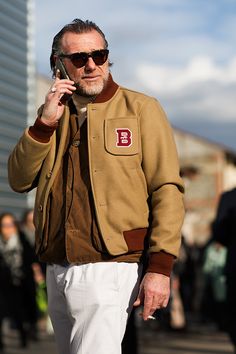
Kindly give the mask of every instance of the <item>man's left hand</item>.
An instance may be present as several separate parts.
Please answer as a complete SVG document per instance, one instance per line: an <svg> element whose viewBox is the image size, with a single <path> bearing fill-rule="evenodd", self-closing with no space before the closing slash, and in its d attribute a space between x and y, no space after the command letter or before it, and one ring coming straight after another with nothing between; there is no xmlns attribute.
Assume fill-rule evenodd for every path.
<svg viewBox="0 0 236 354"><path fill-rule="evenodd" d="M148 320L148 317L153 315L156 310L166 307L168 303L170 295L170 278L162 274L149 272L145 274L145 275L140 285L139 293L137 298L134 304L135 307L142 305L144 306L142 316L145 321Z"/></svg>

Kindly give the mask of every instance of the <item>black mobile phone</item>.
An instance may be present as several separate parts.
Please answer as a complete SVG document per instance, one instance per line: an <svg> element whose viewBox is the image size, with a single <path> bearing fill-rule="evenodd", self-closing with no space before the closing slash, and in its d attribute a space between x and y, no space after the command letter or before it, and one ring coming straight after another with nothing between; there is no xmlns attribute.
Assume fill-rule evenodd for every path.
<svg viewBox="0 0 236 354"><path fill-rule="evenodd" d="M61 59L59 58L57 58L56 61L56 70L59 70L60 72L60 79L66 79L70 80L70 78L64 65ZM60 101L64 103L73 97L69 94L65 94L61 97Z"/></svg>
<svg viewBox="0 0 236 354"><path fill-rule="evenodd" d="M60 76L61 74L60 78L62 79L66 79L70 80L70 78L62 61L60 58L57 58L56 61L56 70L59 70L60 72Z"/></svg>

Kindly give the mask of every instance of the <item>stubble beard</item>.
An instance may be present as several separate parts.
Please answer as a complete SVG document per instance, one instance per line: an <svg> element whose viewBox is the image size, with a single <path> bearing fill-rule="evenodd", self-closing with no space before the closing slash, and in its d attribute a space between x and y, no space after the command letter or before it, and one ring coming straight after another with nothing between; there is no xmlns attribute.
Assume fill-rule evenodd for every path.
<svg viewBox="0 0 236 354"><path fill-rule="evenodd" d="M93 83L85 85L84 86L79 84L80 83L76 83L77 89L75 93L78 95L85 97L95 97L101 93L103 91L107 84L109 76L109 68L103 77L101 81L100 79L98 83Z"/></svg>

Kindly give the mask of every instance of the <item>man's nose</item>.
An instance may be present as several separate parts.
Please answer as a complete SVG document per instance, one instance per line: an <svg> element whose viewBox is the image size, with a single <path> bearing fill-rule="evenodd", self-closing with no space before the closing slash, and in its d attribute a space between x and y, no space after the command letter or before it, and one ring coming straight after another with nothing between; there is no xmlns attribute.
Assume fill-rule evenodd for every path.
<svg viewBox="0 0 236 354"><path fill-rule="evenodd" d="M85 65L85 71L94 71L96 69L96 65L92 58L90 57L89 57Z"/></svg>

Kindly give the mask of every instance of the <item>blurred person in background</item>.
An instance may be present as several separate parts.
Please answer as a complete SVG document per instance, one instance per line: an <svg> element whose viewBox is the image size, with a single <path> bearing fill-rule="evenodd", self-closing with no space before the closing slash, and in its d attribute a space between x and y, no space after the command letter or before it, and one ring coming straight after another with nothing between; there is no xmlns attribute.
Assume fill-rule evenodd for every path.
<svg viewBox="0 0 236 354"><path fill-rule="evenodd" d="M225 267L227 254L227 250L222 244L211 239L205 249L203 263L203 269L204 283L203 287L202 308L202 312L203 320L207 322L215 322L217 325L219 330L225 330L227 321L226 316L226 284Z"/></svg>
<svg viewBox="0 0 236 354"><path fill-rule="evenodd" d="M33 248L34 248L35 244L35 227L33 221L33 216L34 214L33 209L29 209L24 212L20 225L20 227L22 231L25 235L28 241Z"/></svg>
<svg viewBox="0 0 236 354"><path fill-rule="evenodd" d="M23 214L20 225L20 229L21 229L32 248L32 252L34 253L35 260L37 260L37 263L35 262L32 267L33 270L36 289L36 301L38 316L39 323L40 325L40 329L44 329L43 323L48 316L47 311L47 304L46 281L46 267L45 263L39 262L37 256L35 252L35 228L33 220L34 213L33 209L27 209Z"/></svg>
<svg viewBox="0 0 236 354"><path fill-rule="evenodd" d="M184 306L181 291L183 287L185 280L183 282L183 275L186 271L187 259L187 254L186 245L182 237L182 242L178 259L175 261L172 274L171 281L171 300L169 305L170 309L169 308L170 314L170 320L169 325L172 330L182 331L186 330L186 326L187 326Z"/></svg>
<svg viewBox="0 0 236 354"><path fill-rule="evenodd" d="M41 265L38 263L34 263L32 266L33 270L35 283L36 287L36 301L38 312L38 323L40 327L41 330L45 331L47 330L48 314L47 289L46 291L46 280L41 268Z"/></svg>
<svg viewBox="0 0 236 354"><path fill-rule="evenodd" d="M173 274L177 282L174 286L178 286L179 293L182 301L184 313L185 313L186 321L191 318L191 315L194 311L195 286L196 275L195 256L194 258L195 253L195 249L193 245L188 244L185 239L185 235L183 235L182 240L179 257L175 263L173 271Z"/></svg>
<svg viewBox="0 0 236 354"><path fill-rule="evenodd" d="M213 227L213 235L215 240L223 245L227 248L227 255L225 268L226 282L226 300L227 304L228 326L228 331L236 352L236 187L233 190L223 193L220 200L219 204L216 218Z"/></svg>
<svg viewBox="0 0 236 354"><path fill-rule="evenodd" d="M23 214L21 221L20 226L21 231L23 232L27 240L31 246L32 250L35 254L35 259L37 260L38 264L32 269L37 269L37 274L39 271L38 266L40 266L41 270L41 276L46 277L46 264L42 262L39 262L38 258L35 251L35 228L33 219L34 217L34 210L32 209L27 209ZM38 279L37 275L35 279ZM36 283L38 286L37 282Z"/></svg>
<svg viewBox="0 0 236 354"><path fill-rule="evenodd" d="M34 254L31 247L25 237L23 233L19 231L19 227L15 218L11 213L4 213L0 215L0 287L1 309L0 318L1 336L2 334L2 325L4 317L9 317L13 322L20 334L20 342L22 347L26 347L29 336L30 337L36 338L36 328L37 314L35 296L35 285L33 276L32 265L35 261ZM0 342L3 349L3 341L1 337Z"/></svg>

